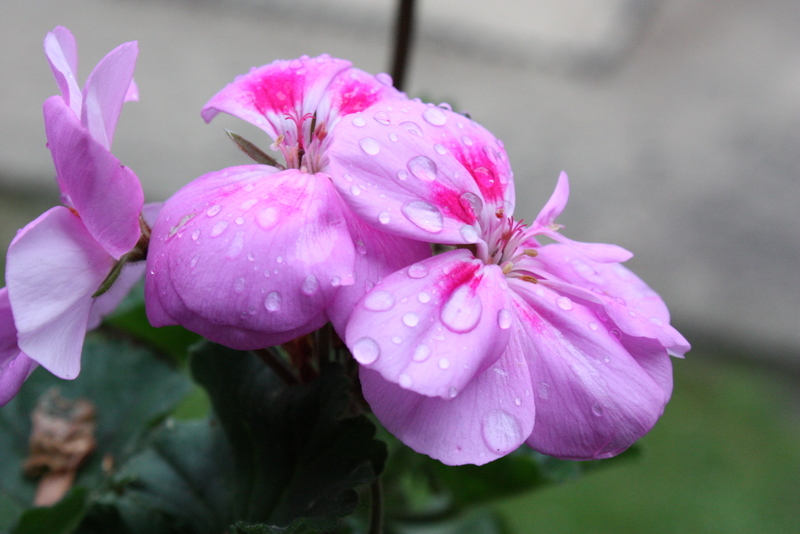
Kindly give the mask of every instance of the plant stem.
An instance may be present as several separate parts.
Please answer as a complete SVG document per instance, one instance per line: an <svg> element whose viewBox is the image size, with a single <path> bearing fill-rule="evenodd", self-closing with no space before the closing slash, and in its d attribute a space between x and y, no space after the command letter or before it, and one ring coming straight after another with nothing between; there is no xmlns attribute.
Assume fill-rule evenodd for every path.
<svg viewBox="0 0 800 534"><path fill-rule="evenodd" d="M260 349L253 351L286 385L295 385L299 383L298 379L292 372L282 359L271 349Z"/></svg>
<svg viewBox="0 0 800 534"><path fill-rule="evenodd" d="M370 486L371 504L372 509L368 534L383 534L383 497L382 486L380 477L377 477Z"/></svg>
<svg viewBox="0 0 800 534"><path fill-rule="evenodd" d="M412 39L414 16L414 0L399 0L395 28L394 53L391 73L394 85L397 89L402 91L404 86L410 48Z"/></svg>

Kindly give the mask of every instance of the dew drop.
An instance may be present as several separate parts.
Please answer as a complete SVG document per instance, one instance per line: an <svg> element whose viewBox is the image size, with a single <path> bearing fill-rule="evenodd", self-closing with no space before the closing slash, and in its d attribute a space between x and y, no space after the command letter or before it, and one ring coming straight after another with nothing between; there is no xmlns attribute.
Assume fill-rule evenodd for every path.
<svg viewBox="0 0 800 534"><path fill-rule="evenodd" d="M565 296L560 296L556 301L559 308L566 311L573 309L573 304L570 298Z"/></svg>
<svg viewBox="0 0 800 534"><path fill-rule="evenodd" d="M274 312L280 309L281 305L281 297L279 293L273 291L268 294L265 300L264 305L267 310L271 312Z"/></svg>
<svg viewBox="0 0 800 534"><path fill-rule="evenodd" d="M206 213L208 217L212 217L215 216L220 213L220 212L222 208L220 205L213 205L208 209Z"/></svg>
<svg viewBox="0 0 800 534"><path fill-rule="evenodd" d="M197 254L193 256L190 261L190 267L193 268L195 267L199 259L199 254ZM151 274L155 274L155 270L151 270Z"/></svg>
<svg viewBox="0 0 800 534"><path fill-rule="evenodd" d="M380 151L380 145L374 138L370 137L365 137L360 140L359 144L361 148L366 154L371 155L377 155Z"/></svg>
<svg viewBox="0 0 800 534"><path fill-rule="evenodd" d="M406 216L409 221L420 228L431 233L438 233L443 229L444 223L443 216L440 210L435 206L427 201L419 200L414 200L405 203L401 209L402 213Z"/></svg>
<svg viewBox="0 0 800 534"><path fill-rule="evenodd" d="M418 298L419 302L424 304L430 302L431 298L430 294L426 292L422 292L418 294Z"/></svg>
<svg viewBox="0 0 800 534"><path fill-rule="evenodd" d="M256 217L256 221L259 227L265 230L272 228L278 221L278 211L274 208L270 207L263 210L259 211Z"/></svg>
<svg viewBox="0 0 800 534"><path fill-rule="evenodd" d="M496 454L504 455L509 453L518 447L522 440L522 433L520 425L517 419L509 413L499 409L493 409L484 414L482 422L482 435L485 443L489 450Z"/></svg>
<svg viewBox="0 0 800 534"><path fill-rule="evenodd" d="M356 196L360 195L361 191L361 189L356 185L352 185L350 190L352 195Z"/></svg>
<svg viewBox="0 0 800 534"><path fill-rule="evenodd" d="M201 234L201 232L199 229L195 229L192 233L191 236L192 240L197 241L199 238Z"/></svg>
<svg viewBox="0 0 800 534"><path fill-rule="evenodd" d="M588 326L592 331L594 331L598 330L599 326L596 322L590 322L589 321Z"/></svg>
<svg viewBox="0 0 800 534"><path fill-rule="evenodd" d="M422 362L426 360L430 356L432 351L431 351L430 347L424 344L419 344L416 348L413 355L413 360L417 362Z"/></svg>
<svg viewBox="0 0 800 534"><path fill-rule="evenodd" d="M242 293L244 290L246 285L246 281L245 279L240 277L235 281L234 286L234 291L237 293Z"/></svg>
<svg viewBox="0 0 800 534"><path fill-rule="evenodd" d="M378 358L380 354L380 348L378 344L374 339L367 337L361 337L353 346L352 350L354 358L360 363L364 365L369 365L375 362Z"/></svg>
<svg viewBox="0 0 800 534"><path fill-rule="evenodd" d="M448 392L451 399L456 397L458 395L458 391L456 387L451 386Z"/></svg>
<svg viewBox="0 0 800 534"><path fill-rule="evenodd" d="M598 417L602 417L603 415L603 409L601 405L595 402L592 406L592 412L594 416Z"/></svg>
<svg viewBox="0 0 800 534"><path fill-rule="evenodd" d="M506 309L501 309L498 313L498 318L497 316L498 323L498 327L503 330L507 330L511 326L512 322L512 315L510 311Z"/></svg>
<svg viewBox="0 0 800 534"><path fill-rule="evenodd" d="M366 125L366 122L362 116L358 115L352 119L352 124L357 127L362 127Z"/></svg>
<svg viewBox="0 0 800 534"><path fill-rule="evenodd" d="M413 386L413 381L412 377L407 374L404 373L400 375L399 374L398 381L399 384L402 388L407 389Z"/></svg>
<svg viewBox="0 0 800 534"><path fill-rule="evenodd" d="M615 329L617 328L613 328L610 330L610 334L615 338L618 340L621 340L622 335L620 331L621 330Z"/></svg>
<svg viewBox="0 0 800 534"><path fill-rule="evenodd" d="M393 85L393 81L390 75L386 73L380 73L376 75L375 74L375 79L384 85L388 86L392 86Z"/></svg>
<svg viewBox="0 0 800 534"><path fill-rule="evenodd" d="M390 132L388 136L390 140L394 142L398 141L398 137L396 133L394 132Z"/></svg>
<svg viewBox="0 0 800 534"><path fill-rule="evenodd" d="M438 365L440 369L445 370L449 368L450 367L450 363L448 359L447 358L443 358L439 360Z"/></svg>
<svg viewBox="0 0 800 534"><path fill-rule="evenodd" d="M439 143L438 143L434 145L434 149L437 153L441 155L445 155L447 152L447 150L445 146Z"/></svg>
<svg viewBox="0 0 800 534"><path fill-rule="evenodd" d="M659 327L663 327L663 322L659 319L656 317L650 317L649 320L651 323Z"/></svg>
<svg viewBox="0 0 800 534"><path fill-rule="evenodd" d="M216 237L222 234L226 230L228 226L228 222L223 220L216 223L212 228L210 232L210 237Z"/></svg>
<svg viewBox="0 0 800 534"><path fill-rule="evenodd" d="M538 396L543 400L548 400L550 395L550 385L544 382L540 382L538 385Z"/></svg>
<svg viewBox="0 0 800 534"><path fill-rule="evenodd" d="M330 282L332 287L337 287L341 285L341 278L337 276L333 276Z"/></svg>
<svg viewBox="0 0 800 534"><path fill-rule="evenodd" d="M306 277L303 282L301 286L301 291L307 295L311 295L315 293L318 289L319 283L316 277L312 274Z"/></svg>
<svg viewBox="0 0 800 534"><path fill-rule="evenodd" d="M382 224L387 224L391 221L390 215L387 211L383 211L379 213L378 218L379 222Z"/></svg>
<svg viewBox="0 0 800 534"><path fill-rule="evenodd" d="M461 139L462 142L465 146L470 147L474 144L472 140L469 136L462 136Z"/></svg>
<svg viewBox="0 0 800 534"><path fill-rule="evenodd" d="M516 397L514 400L515 405L517 406L521 406L522 401L521 401L520 397Z"/></svg>
<svg viewBox="0 0 800 534"><path fill-rule="evenodd" d="M402 316L402 323L409 327L414 327L418 325L419 321L419 315L414 312L408 312Z"/></svg>
<svg viewBox="0 0 800 534"><path fill-rule="evenodd" d="M397 178L402 181L406 180L408 177L408 172L403 169L401 169L397 171Z"/></svg>
<svg viewBox="0 0 800 534"><path fill-rule="evenodd" d="M409 171L418 178L424 181L431 182L436 179L437 167L433 160L432 160L426 156L417 156L410 159L407 164Z"/></svg>
<svg viewBox="0 0 800 534"><path fill-rule="evenodd" d="M429 270L427 266L421 263L416 263L411 265L408 269L408 276L415 279L421 279L428 275Z"/></svg>
<svg viewBox="0 0 800 534"><path fill-rule="evenodd" d="M483 201L477 194L470 192L463 192L459 198L459 202L463 208L477 218L479 217L483 209Z"/></svg>
<svg viewBox="0 0 800 534"><path fill-rule="evenodd" d="M407 121L400 123L400 126L407 130L410 133L421 137L423 134L421 129L419 125L411 121Z"/></svg>
<svg viewBox="0 0 800 534"><path fill-rule="evenodd" d="M392 339L391 339L394 344L398 345L402 343L402 338L398 336L393 336Z"/></svg>
<svg viewBox="0 0 800 534"><path fill-rule="evenodd" d="M460 229L460 233L465 242L470 244L478 242L479 236L475 228L471 225L465 225Z"/></svg>
<svg viewBox="0 0 800 534"><path fill-rule="evenodd" d="M373 116L375 121L381 124L386 125L390 124L390 116L387 112L383 111L377 111Z"/></svg>
<svg viewBox="0 0 800 534"><path fill-rule="evenodd" d="M247 211L254 207L258 202L260 200L256 198L252 198L245 201L239 205L239 209L242 211Z"/></svg>
<svg viewBox="0 0 800 534"><path fill-rule="evenodd" d="M447 116L441 108L435 106L431 106L426 109L423 113L423 119L427 122L435 126L441 126L445 124L447 120Z"/></svg>
<svg viewBox="0 0 800 534"><path fill-rule="evenodd" d="M467 285L462 285L452 293L450 297L444 305L441 312L441 319L443 324L452 331L458 333L465 333L471 331L478 325L482 312L482 304L476 293Z"/></svg>
<svg viewBox="0 0 800 534"><path fill-rule="evenodd" d="M395 304L396 300L394 295L388 291L380 290L374 290L366 295L363 302L365 308L372 311L386 311L391 309Z"/></svg>

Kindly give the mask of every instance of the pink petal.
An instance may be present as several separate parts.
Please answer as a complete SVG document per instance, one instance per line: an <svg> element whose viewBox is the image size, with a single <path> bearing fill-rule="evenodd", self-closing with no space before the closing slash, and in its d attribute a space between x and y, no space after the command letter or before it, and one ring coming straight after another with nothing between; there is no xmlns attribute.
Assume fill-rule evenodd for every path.
<svg viewBox="0 0 800 534"><path fill-rule="evenodd" d="M143 193L138 178L103 146L96 141L67 106L61 97L55 96L45 101L44 108L46 134L62 192L68 196L91 234L115 259L131 250L140 237L139 216L143 203Z"/></svg>
<svg viewBox="0 0 800 534"><path fill-rule="evenodd" d="M78 62L77 49L75 38L67 28L58 25L53 31L48 33L44 41L45 54L57 83L65 101L77 116L81 114L82 94L76 78Z"/></svg>
<svg viewBox="0 0 800 534"><path fill-rule="evenodd" d="M86 230L80 218L65 207L55 207L36 219L17 234L8 251L6 277L9 296L17 329L20 349L56 376L69 379L75 378L80 370L80 355L94 293L110 271L114 261Z"/></svg>
<svg viewBox="0 0 800 534"><path fill-rule="evenodd" d="M26 379L37 366L36 362L27 357L19 348L17 344L17 332L6 288L0 288L0 407L5 405L19 390Z"/></svg>
<svg viewBox="0 0 800 534"><path fill-rule="evenodd" d="M363 393L376 416L387 429L404 443L418 452L428 455L449 465L475 464L481 465L510 453L523 443L534 428L535 412L534 399L531 393L531 380L524 362L514 360L510 349L490 367L477 376L454 398L427 397L405 389L384 379L380 374L361 366L360 377ZM516 347L519 343L512 334L509 347Z"/></svg>
<svg viewBox="0 0 800 534"><path fill-rule="evenodd" d="M325 124L330 132L336 118L341 114L351 113L365 108L383 98L399 98L401 93L382 83L376 78L351 67L349 62L323 55L315 58L304 57L288 61L283 60L252 70L247 74L240 76L211 99L203 109L202 116L208 123L218 112L225 112L249 122L261 128L274 139L287 129L294 129L293 120L298 119L309 113L317 113L317 124Z"/></svg>
<svg viewBox="0 0 800 534"><path fill-rule="evenodd" d="M527 361L536 398L536 425L527 443L540 452L562 458L580 460L611 457L621 452L650 430L662 413L671 393L671 366L667 352L654 340L631 340L605 323L590 309L538 284L513 280L509 284L519 296L513 300L513 308L521 324L521 353Z"/></svg>
<svg viewBox="0 0 800 534"><path fill-rule="evenodd" d="M367 292L389 275L401 269L431 256L430 244L409 240L381 232L365 224L348 209L344 209L344 213L355 249L354 284L340 287L335 297L328 306L328 316L335 329L344 338L347 321L357 304Z"/></svg>
<svg viewBox="0 0 800 534"><path fill-rule="evenodd" d="M550 227L555 224L555 220L563 211L567 203L569 195L569 183L567 174L563 170L560 174L555 190L536 218L532 226Z"/></svg>
<svg viewBox="0 0 800 534"><path fill-rule="evenodd" d="M378 372L387 380L418 393L448 399L462 390L473 378L497 360L508 342L510 320L504 276L497 266L487 266L473 257L471 251L460 249L435 256L390 275L365 296L353 312L347 326L345 341L359 363Z"/></svg>
<svg viewBox="0 0 800 534"><path fill-rule="evenodd" d="M88 78L83 93L83 104L81 112L81 121L99 144L110 150L116 126L123 104L128 98L135 95L130 92L136 60L138 53L138 44L134 42L129 42L121 45L110 52L97 64ZM134 89L136 96L139 90Z"/></svg>
<svg viewBox="0 0 800 534"><path fill-rule="evenodd" d="M314 175L291 169L279 172L273 167L252 165L232 168L202 176L186 186L165 203L153 229L148 256L146 294L149 318L154 325L180 324L210 339L238 349L253 349L281 343L317 328L327 321L325 309L339 287L353 284L354 249L343 213L344 207L326 175Z"/></svg>
<svg viewBox="0 0 800 534"><path fill-rule="evenodd" d="M658 294L632 272L618 263L602 263L591 261L568 246L562 245L549 245L539 249L537 261L543 264L543 270L558 277L559 280L590 293L590 297L585 299L598 303L596 307L603 317L611 320L617 328L629 336L656 339L673 355L681 356L691 348L686 339L669 324L670 320L668 309ZM576 296L582 296L577 292L571 292Z"/></svg>
<svg viewBox="0 0 800 534"><path fill-rule="evenodd" d="M470 244L480 240L478 224L501 209L508 215L513 209L513 183L507 158L501 144L487 131L466 117L441 108L411 101L405 102L382 102L361 113L349 116L338 124L328 151L331 173L336 187L348 203L367 223L393 233L414 239L449 244Z"/></svg>

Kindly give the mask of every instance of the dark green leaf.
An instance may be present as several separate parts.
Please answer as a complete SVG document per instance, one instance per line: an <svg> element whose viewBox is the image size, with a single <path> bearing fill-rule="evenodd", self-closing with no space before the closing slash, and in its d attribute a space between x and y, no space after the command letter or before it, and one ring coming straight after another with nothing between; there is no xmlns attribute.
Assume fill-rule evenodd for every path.
<svg viewBox="0 0 800 534"><path fill-rule="evenodd" d="M328 519L315 519L301 518L294 521L286 527L281 527L263 524L250 524L238 523L232 526L229 530L230 534L314 534L331 532L335 532L338 525L337 521Z"/></svg>
<svg viewBox="0 0 800 534"><path fill-rule="evenodd" d="M509 530L499 516L493 511L483 508L469 509L461 513L444 517L434 521L396 521L389 524L386 530L387 534L508 534Z"/></svg>
<svg viewBox="0 0 800 534"><path fill-rule="evenodd" d="M83 488L73 488L60 502L51 507L34 508L25 512L13 532L15 534L70 534L77 527L85 512L87 501L87 491Z"/></svg>

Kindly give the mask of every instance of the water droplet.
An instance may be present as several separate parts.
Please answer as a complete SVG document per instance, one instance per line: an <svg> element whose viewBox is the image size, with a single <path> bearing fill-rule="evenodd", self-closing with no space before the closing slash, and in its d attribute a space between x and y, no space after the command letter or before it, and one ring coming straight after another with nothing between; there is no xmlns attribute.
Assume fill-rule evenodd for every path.
<svg viewBox="0 0 800 534"><path fill-rule="evenodd" d="M362 127L366 125L366 122L362 116L358 115L352 119L352 124L357 127Z"/></svg>
<svg viewBox="0 0 800 534"><path fill-rule="evenodd" d="M659 319L656 317L650 317L649 320L651 323L659 327L663 327L663 322Z"/></svg>
<svg viewBox="0 0 800 534"><path fill-rule="evenodd" d="M556 301L559 308L566 311L573 309L573 304L570 298L565 296L560 296Z"/></svg>
<svg viewBox="0 0 800 534"><path fill-rule="evenodd" d="M416 327L419 322L419 317L417 313L412 312L408 312L402 316L402 321L406 326L411 327Z"/></svg>
<svg viewBox="0 0 800 534"><path fill-rule="evenodd" d="M352 185L350 190L352 195L356 196L360 195L361 191L361 189L356 185Z"/></svg>
<svg viewBox="0 0 800 534"><path fill-rule="evenodd" d="M377 111L373 116L375 121L381 124L386 125L390 124L390 116L387 112L383 111Z"/></svg>
<svg viewBox="0 0 800 534"><path fill-rule="evenodd" d="M451 386L448 392L451 399L456 397L458 395L458 391L456 387Z"/></svg>
<svg viewBox="0 0 800 534"><path fill-rule="evenodd" d="M466 211L477 218L479 218L483 208L483 201L477 194L470 192L463 192L459 198L459 202Z"/></svg>
<svg viewBox="0 0 800 534"><path fill-rule="evenodd" d="M402 181L406 180L408 177L408 172L403 169L401 169L397 171L397 178Z"/></svg>
<svg viewBox="0 0 800 534"><path fill-rule="evenodd" d="M283 263L283 257L279 255L279 256L276 257L276 262L279 263Z"/></svg>
<svg viewBox="0 0 800 534"><path fill-rule="evenodd" d="M193 268L195 267L199 259L199 254L197 254L193 256L190 261L190 267ZM155 270L151 270L151 274L155 274Z"/></svg>
<svg viewBox="0 0 800 534"><path fill-rule="evenodd" d="M251 253L248 253L246 257L247 257L248 261L253 262L255 260L255 256Z"/></svg>
<svg viewBox="0 0 800 534"><path fill-rule="evenodd" d="M478 232L476 230L472 225L465 225L460 229L460 233L465 242L470 244L478 242L479 238Z"/></svg>
<svg viewBox="0 0 800 534"><path fill-rule="evenodd" d="M201 232L199 229L195 229L192 233L191 236L192 240L197 241L199 238L201 234Z"/></svg>
<svg viewBox="0 0 800 534"><path fill-rule="evenodd" d="M589 321L588 326L591 330L596 331L599 327L599 325L595 322L590 322Z"/></svg>
<svg viewBox="0 0 800 534"><path fill-rule="evenodd" d="M402 342L402 338L398 336L393 336L392 338L392 342L397 345L401 344Z"/></svg>
<svg viewBox="0 0 800 534"><path fill-rule="evenodd" d="M522 401L521 401L520 397L515 397L514 402L516 406L521 406Z"/></svg>
<svg viewBox="0 0 800 534"><path fill-rule="evenodd" d="M462 285L455 290L444 305L441 312L441 319L445 326L452 331L458 333L465 333L471 331L478 325L482 312L482 304L476 292L471 289L468 285Z"/></svg>
<svg viewBox="0 0 800 534"><path fill-rule="evenodd" d="M503 330L510 328L512 321L512 315L510 311L506 309L501 309L498 313L498 318L497 316L498 323L498 327Z"/></svg>
<svg viewBox="0 0 800 534"><path fill-rule="evenodd" d="M522 432L518 420L510 414L500 409L493 409L484 414L482 422L482 435L485 443L489 449L494 453L502 455L509 453L518 447L522 440Z"/></svg>
<svg viewBox="0 0 800 534"><path fill-rule="evenodd" d="M380 145L374 138L370 137L365 137L360 140L359 144L361 148L366 154L371 155L377 155L380 151Z"/></svg>
<svg viewBox="0 0 800 534"><path fill-rule="evenodd" d="M617 328L613 328L610 330L610 334L615 338L618 340L621 340L622 335L620 331L621 330L615 329Z"/></svg>
<svg viewBox="0 0 800 534"><path fill-rule="evenodd" d="M437 167L433 160L432 160L426 156L417 156L410 159L407 164L409 171L418 178L424 181L431 182L436 179Z"/></svg>
<svg viewBox="0 0 800 534"><path fill-rule="evenodd" d="M543 400L548 400L550 395L550 385L544 382L540 382L538 385L538 393L539 397Z"/></svg>
<svg viewBox="0 0 800 534"><path fill-rule="evenodd" d="M444 223L443 216L440 210L435 206L428 202L420 200L414 200L406 203L402 206L401 210L408 220L418 227L431 233L438 233L443 229Z"/></svg>
<svg viewBox="0 0 800 534"><path fill-rule="evenodd" d="M423 133L419 125L411 121L406 121L401 123L400 122L400 126L407 130L409 133L422 137Z"/></svg>
<svg viewBox="0 0 800 534"><path fill-rule="evenodd" d="M264 305L267 310L271 312L274 312L280 309L281 303L281 295L277 292L273 291L268 294L265 300Z"/></svg>
<svg viewBox="0 0 800 534"><path fill-rule="evenodd" d="M473 146L473 143L472 139L468 136L462 136L461 139L462 143L466 146L470 147Z"/></svg>
<svg viewBox="0 0 800 534"><path fill-rule="evenodd" d="M213 205L208 209L206 213L208 217L212 217L215 216L220 213L220 212L222 208L220 205Z"/></svg>
<svg viewBox="0 0 800 534"><path fill-rule="evenodd" d="M227 229L228 225L227 221L222 220L216 223L212 228L210 234L211 237L216 237L220 235Z"/></svg>
<svg viewBox="0 0 800 534"><path fill-rule="evenodd" d="M439 360L438 365L440 369L445 370L449 368L450 367L450 363L448 359L447 358L443 358Z"/></svg>
<svg viewBox="0 0 800 534"><path fill-rule="evenodd" d="M416 348L413 355L413 360L417 362L421 362L426 360L430 356L432 351L431 351L430 347L424 344L419 344Z"/></svg>
<svg viewBox="0 0 800 534"><path fill-rule="evenodd" d="M375 79L384 85L388 86L392 86L393 85L393 81L390 75L386 73L380 73L376 75L375 74Z"/></svg>
<svg viewBox="0 0 800 534"><path fill-rule="evenodd" d="M408 269L408 273L409 277L416 279L421 279L428 275L429 270L428 270L427 266L421 263L416 263L411 265Z"/></svg>
<svg viewBox="0 0 800 534"><path fill-rule="evenodd" d="M626 300L621 297L614 297L614 300L619 304L625 306L626 304Z"/></svg>
<svg viewBox="0 0 800 534"><path fill-rule="evenodd" d="M603 409L601 405L595 402L592 406L592 413L597 417L602 417L603 415Z"/></svg>
<svg viewBox="0 0 800 534"><path fill-rule="evenodd" d="M388 224L390 221L390 215L387 211L383 211L378 215L378 219L381 224Z"/></svg>
<svg viewBox="0 0 800 534"><path fill-rule="evenodd" d="M440 108L435 106L431 106L426 109L423 113L423 119L427 122L435 126L441 126L445 124L447 120L447 117L444 111Z"/></svg>
<svg viewBox="0 0 800 534"><path fill-rule="evenodd" d="M243 202L239 205L239 209L242 211L247 211L249 210L257 204L259 200L258 198L252 198Z"/></svg>
<svg viewBox="0 0 800 534"><path fill-rule="evenodd" d="M424 304L430 302L431 298L430 294L426 292L422 292L418 294L418 298L419 302Z"/></svg>
<svg viewBox="0 0 800 534"><path fill-rule="evenodd" d="M333 276L330 282L333 287L337 287L341 285L341 278L338 276Z"/></svg>
<svg viewBox="0 0 800 534"><path fill-rule="evenodd" d="M380 354L380 348L378 344L374 339L367 337L362 337L352 346L352 352L355 359L360 363L364 365L369 365L375 362L378 358Z"/></svg>
<svg viewBox="0 0 800 534"><path fill-rule="evenodd" d="M445 155L447 152L447 150L445 146L441 144L438 143L434 145L434 149L437 153L441 155Z"/></svg>
<svg viewBox="0 0 800 534"><path fill-rule="evenodd" d="M363 302L365 308L372 311L386 311L391 309L395 304L396 300L394 295L388 291L380 290L374 290L366 295Z"/></svg>
<svg viewBox="0 0 800 534"><path fill-rule="evenodd" d="M272 207L268 207L263 210L259 211L256 217L256 222L262 229L267 230L273 227L277 223L278 219L278 213L276 209Z"/></svg>
<svg viewBox="0 0 800 534"><path fill-rule="evenodd" d="M398 380L399 385L403 388L406 389L411 388L413 384L413 380L408 374L402 373L404 374L399 375Z"/></svg>
<svg viewBox="0 0 800 534"><path fill-rule="evenodd" d="M234 286L234 291L237 293L242 293L244 290L246 285L246 281L245 279L240 277L235 281Z"/></svg>
<svg viewBox="0 0 800 534"><path fill-rule="evenodd" d="M301 286L301 291L307 295L311 295L315 293L319 287L319 283L316 277L312 274L306 277L303 282Z"/></svg>
<svg viewBox="0 0 800 534"><path fill-rule="evenodd" d="M394 132L390 132L388 136L390 140L394 142L398 141L398 137L396 133Z"/></svg>

